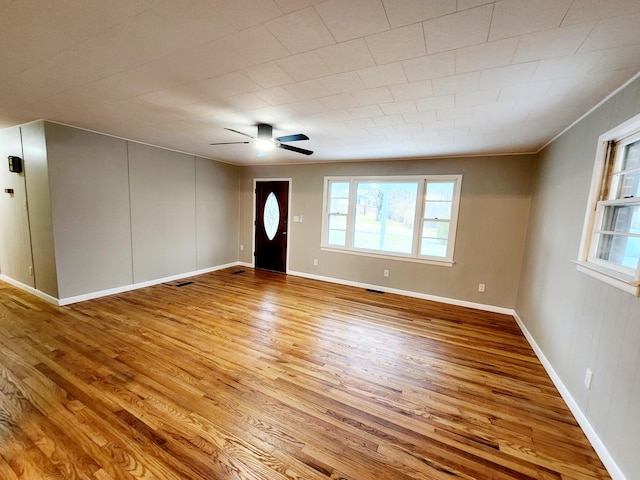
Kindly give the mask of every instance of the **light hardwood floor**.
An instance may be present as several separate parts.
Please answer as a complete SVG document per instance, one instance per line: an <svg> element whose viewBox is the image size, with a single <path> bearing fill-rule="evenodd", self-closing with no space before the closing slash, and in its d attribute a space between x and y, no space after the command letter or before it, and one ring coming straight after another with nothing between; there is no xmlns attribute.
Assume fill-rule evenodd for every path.
<svg viewBox="0 0 640 480"><path fill-rule="evenodd" d="M180 287L166 284L58 308L0 281L0 479L358 479L539 479L603 479L610 478L512 318L508 316L271 273L235 268L187 279L194 282Z"/></svg>

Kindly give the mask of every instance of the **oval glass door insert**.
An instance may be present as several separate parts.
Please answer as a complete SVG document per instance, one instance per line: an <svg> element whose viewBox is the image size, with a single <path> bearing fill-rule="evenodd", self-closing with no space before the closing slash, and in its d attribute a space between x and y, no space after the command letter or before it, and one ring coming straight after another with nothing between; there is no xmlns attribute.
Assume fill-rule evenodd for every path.
<svg viewBox="0 0 640 480"><path fill-rule="evenodd" d="M265 232L269 240L273 240L278 230L280 218L280 209L276 197L272 191L268 196L264 208L263 220Z"/></svg>

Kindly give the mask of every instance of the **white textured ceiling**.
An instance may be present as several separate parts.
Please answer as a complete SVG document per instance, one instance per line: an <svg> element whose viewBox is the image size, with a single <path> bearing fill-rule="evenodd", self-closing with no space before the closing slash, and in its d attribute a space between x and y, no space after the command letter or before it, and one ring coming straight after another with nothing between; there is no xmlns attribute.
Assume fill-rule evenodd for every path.
<svg viewBox="0 0 640 480"><path fill-rule="evenodd" d="M294 162L534 152L640 71L640 0L17 0L0 0L0 129L41 118L237 164ZM278 149L259 159L252 145L208 146L212 143L245 140L224 126L254 135L256 123L273 123L275 136L305 132L311 139L293 144L316 152L309 157Z"/></svg>

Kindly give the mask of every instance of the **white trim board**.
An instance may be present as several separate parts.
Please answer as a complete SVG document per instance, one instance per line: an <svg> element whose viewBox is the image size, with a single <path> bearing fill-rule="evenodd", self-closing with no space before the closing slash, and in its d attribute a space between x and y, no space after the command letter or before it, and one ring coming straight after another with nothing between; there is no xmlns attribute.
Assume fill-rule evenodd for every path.
<svg viewBox="0 0 640 480"><path fill-rule="evenodd" d="M28 285L22 283L5 275L0 274L0 280L4 281L18 288L34 295L44 300L57 306L60 306L58 299L54 297L36 289Z"/></svg>
<svg viewBox="0 0 640 480"><path fill-rule="evenodd" d="M190 272L187 272L171 276L147 281L84 294L60 299L55 298L31 287L0 274L0 279L5 281L21 289L37 296L44 300L57 306L64 306L84 301L138 289L163 283L182 279L240 265L247 265L240 262L233 262L226 264L217 266Z"/></svg>
<svg viewBox="0 0 640 480"><path fill-rule="evenodd" d="M613 458L582 410L580 408L568 389L563 382L531 334L518 314L514 310L513 315L518 325L559 392L604 465L613 480L628 480Z"/></svg>
<svg viewBox="0 0 640 480"><path fill-rule="evenodd" d="M138 283L90 293L62 299L59 301L61 306L115 294L147 287L167 282L195 276L239 265L239 261L226 264L217 266L190 272L188 272L171 276Z"/></svg>
<svg viewBox="0 0 640 480"><path fill-rule="evenodd" d="M513 309L472 302L456 299L432 295L416 292L375 285L329 277L322 276L290 270L286 273L295 276L339 284L367 289L371 289L410 297L433 301L448 304L477 309L490 312L511 315L515 314Z"/></svg>

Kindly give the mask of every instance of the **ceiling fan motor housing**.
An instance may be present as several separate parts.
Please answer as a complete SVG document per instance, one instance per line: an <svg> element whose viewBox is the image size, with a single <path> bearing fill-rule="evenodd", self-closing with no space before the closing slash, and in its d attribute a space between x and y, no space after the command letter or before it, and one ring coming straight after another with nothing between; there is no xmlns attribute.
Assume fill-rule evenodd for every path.
<svg viewBox="0 0 640 480"><path fill-rule="evenodd" d="M272 125L266 124L257 124L258 132L257 138L263 140L270 140L273 138L272 135L272 129L273 129Z"/></svg>

